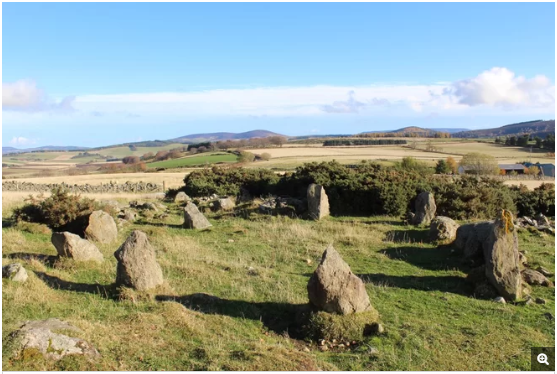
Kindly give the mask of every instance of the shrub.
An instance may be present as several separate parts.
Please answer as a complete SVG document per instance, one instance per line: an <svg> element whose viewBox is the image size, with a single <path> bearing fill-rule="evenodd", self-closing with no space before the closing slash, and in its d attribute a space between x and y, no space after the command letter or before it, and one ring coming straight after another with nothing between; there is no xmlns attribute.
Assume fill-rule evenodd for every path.
<svg viewBox="0 0 557 374"><path fill-rule="evenodd" d="M436 165L435 169L435 173L440 174L449 174L451 171L451 169L445 160L439 160Z"/></svg>
<svg viewBox="0 0 557 374"><path fill-rule="evenodd" d="M265 161L267 161L271 159L271 154L267 153L262 153L260 156L261 159Z"/></svg>
<svg viewBox="0 0 557 374"><path fill-rule="evenodd" d="M552 217L555 216L555 185L551 183L544 183L533 190L529 190L526 186L522 185L518 186L512 186L511 188L514 194L518 213L519 216L528 216L532 217L539 213Z"/></svg>
<svg viewBox="0 0 557 374"><path fill-rule="evenodd" d="M43 223L53 229L57 229L65 226L74 221L79 217L90 214L96 207L93 199L83 198L79 195L70 195L67 189L61 187L57 187L51 190L51 196L41 201L32 198L25 200L29 203L22 207L14 210L14 217L17 222L22 221L39 223Z"/></svg>
<svg viewBox="0 0 557 374"><path fill-rule="evenodd" d="M140 162L140 158L137 156L127 156L123 158L122 161L125 164L135 164Z"/></svg>
<svg viewBox="0 0 557 374"><path fill-rule="evenodd" d="M118 212L114 206L101 204L92 199L70 194L67 189L60 187L56 187L51 190L51 196L45 199L41 197L35 198L31 196L26 200L27 204L14 210L13 217L18 224L22 222L27 222L43 224L54 230L61 231L68 231L80 234L82 220L96 210L103 210L115 218Z"/></svg>
<svg viewBox="0 0 557 374"><path fill-rule="evenodd" d="M256 196L272 193L279 178L280 177L270 170L266 169L223 168L216 166L210 169L206 169L195 171L187 175L184 180L185 184L184 191L192 197L205 196L213 194L224 195L238 195L242 187L248 191L251 195Z"/></svg>
<svg viewBox="0 0 557 374"><path fill-rule="evenodd" d="M255 158L255 155L252 153L244 151L240 151L240 153L238 161L242 163L251 162L253 162Z"/></svg>

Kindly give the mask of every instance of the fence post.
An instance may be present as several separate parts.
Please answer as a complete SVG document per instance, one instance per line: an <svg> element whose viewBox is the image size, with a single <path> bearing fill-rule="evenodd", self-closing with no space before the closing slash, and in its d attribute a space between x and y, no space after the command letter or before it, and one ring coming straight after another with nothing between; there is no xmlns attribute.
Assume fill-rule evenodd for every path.
<svg viewBox="0 0 557 374"><path fill-rule="evenodd" d="M163 191L161 192L166 192L166 184L164 180L163 182Z"/></svg>

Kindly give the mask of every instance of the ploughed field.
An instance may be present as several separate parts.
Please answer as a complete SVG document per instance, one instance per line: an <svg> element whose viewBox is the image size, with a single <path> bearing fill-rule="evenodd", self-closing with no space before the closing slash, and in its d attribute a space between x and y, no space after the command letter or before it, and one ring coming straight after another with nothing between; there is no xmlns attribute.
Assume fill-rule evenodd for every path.
<svg viewBox="0 0 557 374"><path fill-rule="evenodd" d="M119 230L117 242L97 245L105 259L103 264L56 260L56 251L50 241L51 233L45 226L30 224L9 225L11 209L22 202L13 200L3 208L2 265L20 262L29 272L29 280L22 284L2 279L2 341L25 321L55 317L69 322L83 330L78 336L95 345L101 357L93 361L77 356L68 356L58 361L45 360L41 355L25 355L16 359L9 357L9 347L3 346L3 370L530 370L530 346L552 346L555 341L555 296L553 288L532 286L532 296L546 299L546 304L502 304L472 297L473 287L464 280L468 271L459 252L451 247L438 247L428 242L428 230L406 225L393 217L331 217L318 221L260 215L254 206L240 206L235 213L206 213L213 227L203 231L182 229L182 212L179 205L166 203L168 216L149 214ZM348 347L332 347L323 352L318 343L294 334L295 311L308 302L306 286L326 247L332 243L354 273L363 280L372 305L379 312L384 334L367 337ZM163 286L146 294L131 292L117 295L113 286L116 274L116 260L113 254L134 229L146 232L166 279ZM519 249L526 250L529 265L555 269L554 236L522 229L519 233Z"/></svg>

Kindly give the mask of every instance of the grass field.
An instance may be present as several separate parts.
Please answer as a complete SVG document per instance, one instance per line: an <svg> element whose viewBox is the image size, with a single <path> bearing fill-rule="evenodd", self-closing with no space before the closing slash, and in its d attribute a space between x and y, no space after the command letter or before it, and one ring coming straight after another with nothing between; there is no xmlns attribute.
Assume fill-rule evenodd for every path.
<svg viewBox="0 0 557 374"><path fill-rule="evenodd" d="M170 150L176 148L180 148L184 147L184 144L178 143L173 143L164 146L156 147L136 147L137 149L133 152L128 146L116 147L112 147L104 149L95 150L91 150L88 152L94 153L98 153L102 155L111 156L117 158L122 158L126 156L141 156L147 153L151 152L155 154L159 151L164 150Z"/></svg>
<svg viewBox="0 0 557 374"><path fill-rule="evenodd" d="M533 287L532 295L548 300L546 305L500 304L471 297L471 288L465 281L467 268L450 248L438 248L427 242L427 231L404 225L390 217L336 217L317 222L253 214L242 216L208 214L214 228L200 232L181 229L182 213L176 206L170 205L171 214L165 221L146 219L121 231L117 242L98 246L106 258L103 264L51 261L56 252L50 242L50 235L25 226L3 227L3 264L19 261L29 270L30 278L24 285L3 280L2 341L24 321L56 317L69 321L84 330L81 336L95 345L102 356L96 363L73 357L50 363L37 356L17 360L9 359L4 349L2 370L530 370L530 346L553 346L555 339L555 322L544 316L555 311L555 289ZM291 337L286 326L293 322L295 311L307 302L306 284L326 246L332 242L351 267L364 281L373 306L379 311L386 335L367 338L349 349L321 352L315 343ZM147 232L167 281L161 288L146 297L130 292L122 300L113 296L116 262L113 253L134 228ZM521 249L527 249L529 264L553 269L555 262L554 237L521 231L519 238ZM195 293L203 293L219 298L195 298ZM248 267L253 267L258 275L248 275ZM29 254L28 260L19 258L21 254ZM377 354L369 354L373 346Z"/></svg>
<svg viewBox="0 0 557 374"><path fill-rule="evenodd" d="M199 155L189 156L177 159L174 159L149 163L146 165L150 168L176 168L197 166L201 166L218 163L232 163L237 162L237 156L233 154L227 153L220 153L204 153Z"/></svg>

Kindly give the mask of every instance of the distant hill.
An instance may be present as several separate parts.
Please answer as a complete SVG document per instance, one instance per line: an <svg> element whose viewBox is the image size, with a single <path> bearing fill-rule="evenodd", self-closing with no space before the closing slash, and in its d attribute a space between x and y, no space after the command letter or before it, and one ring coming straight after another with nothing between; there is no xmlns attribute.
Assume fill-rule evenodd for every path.
<svg viewBox="0 0 557 374"><path fill-rule="evenodd" d="M391 134L389 133L402 135L411 134L415 134L418 136L426 136L433 135L436 131L431 129L427 129L419 127L413 126L408 126L410 127L406 127L399 129L395 130L371 131L360 133L363 134L369 134L378 133Z"/></svg>
<svg viewBox="0 0 557 374"><path fill-rule="evenodd" d="M545 137L546 135L555 133L555 120L537 120L533 121L523 122L508 125L497 128L465 131L452 134L452 137L463 138L478 138L487 137L506 136L526 134L531 134L535 136Z"/></svg>
<svg viewBox="0 0 557 374"><path fill-rule="evenodd" d="M430 130L438 132L444 132L453 134L454 133L468 131L470 130L466 128L428 128L428 130Z"/></svg>
<svg viewBox="0 0 557 374"><path fill-rule="evenodd" d="M11 147L2 147L2 154L15 153L40 152L41 151L77 151L88 150L88 147L66 146L45 146L41 147L21 149Z"/></svg>
<svg viewBox="0 0 557 374"><path fill-rule="evenodd" d="M187 143L192 143L208 141L236 140L242 139L259 138L264 138L272 136L285 136L280 134L264 130L254 130L246 132L240 133L220 132L214 133L210 133L192 134L168 140L172 142Z"/></svg>

